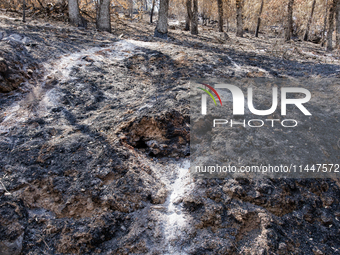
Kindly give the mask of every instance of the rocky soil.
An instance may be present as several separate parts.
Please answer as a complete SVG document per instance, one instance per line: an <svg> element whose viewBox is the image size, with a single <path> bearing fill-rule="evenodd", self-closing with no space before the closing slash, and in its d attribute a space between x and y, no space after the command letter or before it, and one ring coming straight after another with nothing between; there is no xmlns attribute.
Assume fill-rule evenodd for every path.
<svg viewBox="0 0 340 255"><path fill-rule="evenodd" d="M144 22L115 21L113 34L96 32L91 25L85 30L71 27L61 22L30 19L23 25L19 18L0 12L0 56L9 65L8 76L0 75L0 101L0 254L252 254L340 254L339 229L340 208L339 203L340 191L338 179L196 179L189 177L190 110L189 105L190 79L199 79L244 77L287 78L338 78L340 67L337 52L327 53L319 45L298 41L284 44L280 38L262 35L256 39L248 33L244 38L236 38L230 33L229 38L203 27L199 36L192 36L177 26L172 26L169 40L152 38L154 27ZM334 141L340 138L339 130L334 127Z"/></svg>

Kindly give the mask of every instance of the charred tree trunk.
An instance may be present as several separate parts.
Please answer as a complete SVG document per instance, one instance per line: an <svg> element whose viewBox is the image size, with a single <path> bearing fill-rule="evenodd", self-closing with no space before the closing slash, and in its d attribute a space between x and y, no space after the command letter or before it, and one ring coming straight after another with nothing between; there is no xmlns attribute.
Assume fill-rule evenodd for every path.
<svg viewBox="0 0 340 255"><path fill-rule="evenodd" d="M22 20L25 24L26 20L26 15L25 11L26 7L26 3L25 0L23 0L23 20Z"/></svg>
<svg viewBox="0 0 340 255"><path fill-rule="evenodd" d="M239 37L243 37L243 15L242 11L243 7L243 0L236 0L236 19L237 27L236 36Z"/></svg>
<svg viewBox="0 0 340 255"><path fill-rule="evenodd" d="M206 5L205 0L203 0L202 3L202 26L206 26L207 24L207 18L208 20L207 16L208 16L206 12Z"/></svg>
<svg viewBox="0 0 340 255"><path fill-rule="evenodd" d="M186 19L184 31L189 31L190 29L190 22L191 22L189 17L186 13Z"/></svg>
<svg viewBox="0 0 340 255"><path fill-rule="evenodd" d="M227 27L227 32L229 32L229 17L227 15L226 19Z"/></svg>
<svg viewBox="0 0 340 255"><path fill-rule="evenodd" d="M154 7L155 7L155 0L152 0L152 5L150 15L150 23L153 23Z"/></svg>
<svg viewBox="0 0 340 255"><path fill-rule="evenodd" d="M264 0L262 0L261 3L261 4L258 16L257 24L255 33L255 37L258 37L260 27L261 23L261 17L263 9L264 4Z"/></svg>
<svg viewBox="0 0 340 255"><path fill-rule="evenodd" d="M288 41L291 39L292 32L293 28L293 10L294 0L289 0L288 5L287 18L286 22L287 22L285 29L285 40Z"/></svg>
<svg viewBox="0 0 340 255"><path fill-rule="evenodd" d="M165 39L167 39L168 29L168 16L169 0L160 0L159 10L158 17L157 25L153 36Z"/></svg>
<svg viewBox="0 0 340 255"><path fill-rule="evenodd" d="M324 24L322 32L322 46L323 46L325 42L325 38L327 26L328 9L328 0L326 0L325 16L324 17Z"/></svg>
<svg viewBox="0 0 340 255"><path fill-rule="evenodd" d="M186 10L187 8L186 18L185 31L189 31L190 29L190 25L192 18L192 1L190 0L186 0Z"/></svg>
<svg viewBox="0 0 340 255"><path fill-rule="evenodd" d="M197 35L198 33L198 5L197 0L193 0L193 8L191 22L191 34L193 35Z"/></svg>
<svg viewBox="0 0 340 255"><path fill-rule="evenodd" d="M340 45L340 1L338 0L337 0L336 9L336 48L339 49Z"/></svg>
<svg viewBox="0 0 340 255"><path fill-rule="evenodd" d="M70 24L74 25L75 26L79 26L77 25L81 23L81 16L80 14L78 0L69 0L68 3L69 14L69 18Z"/></svg>
<svg viewBox="0 0 340 255"><path fill-rule="evenodd" d="M139 0L137 3L138 13L138 18L139 20L143 20L144 16L144 8L145 6L143 0Z"/></svg>
<svg viewBox="0 0 340 255"><path fill-rule="evenodd" d="M98 2L97 11L97 15L96 26L99 31L104 31L111 32L110 7L110 0L99 0Z"/></svg>
<svg viewBox="0 0 340 255"><path fill-rule="evenodd" d="M223 1L221 0L217 0L218 5L218 9L219 21L218 19L219 32L223 32Z"/></svg>
<svg viewBox="0 0 340 255"><path fill-rule="evenodd" d="M133 0L129 0L129 16L131 20L133 17Z"/></svg>
<svg viewBox="0 0 340 255"><path fill-rule="evenodd" d="M334 29L334 16L336 8L337 2L338 2L337 0L333 0L330 8L329 15L328 23L327 40L327 50L330 51L333 49L332 44L332 37Z"/></svg>
<svg viewBox="0 0 340 255"><path fill-rule="evenodd" d="M308 20L305 33L304 37L304 41L307 41L308 40L310 25L311 25L314 12L316 1L317 0L313 0L311 12Z"/></svg>

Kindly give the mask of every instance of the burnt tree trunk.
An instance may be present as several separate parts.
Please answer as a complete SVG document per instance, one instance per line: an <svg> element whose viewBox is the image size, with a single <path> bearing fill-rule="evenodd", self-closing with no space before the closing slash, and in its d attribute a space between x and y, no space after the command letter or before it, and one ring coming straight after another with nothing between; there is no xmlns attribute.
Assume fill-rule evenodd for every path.
<svg viewBox="0 0 340 255"><path fill-rule="evenodd" d="M167 39L168 29L168 16L169 0L160 0L159 10L158 17L157 25L153 36L165 39Z"/></svg>
<svg viewBox="0 0 340 255"><path fill-rule="evenodd" d="M236 0L236 21L237 25L236 36L239 37L243 37L243 10L242 12L243 6L243 0Z"/></svg>
<svg viewBox="0 0 340 255"><path fill-rule="evenodd" d="M69 0L68 2L69 18L70 24L74 25L75 26L79 26L77 25L81 23L81 16L80 14L78 0Z"/></svg>
<svg viewBox="0 0 340 255"><path fill-rule="evenodd" d="M207 24L208 17L206 9L206 0L203 0L202 3L202 26L206 26Z"/></svg>
<svg viewBox="0 0 340 255"><path fill-rule="evenodd" d="M153 23L154 7L155 7L155 0L152 0L152 5L150 15L150 23Z"/></svg>
<svg viewBox="0 0 340 255"><path fill-rule="evenodd" d="M334 18L336 7L338 1L337 0L333 0L330 8L329 15L328 23L327 40L327 50L330 51L333 49L332 44L332 37L334 29Z"/></svg>
<svg viewBox="0 0 340 255"><path fill-rule="evenodd" d="M133 0L129 0L129 18L132 19L133 17Z"/></svg>
<svg viewBox="0 0 340 255"><path fill-rule="evenodd" d="M218 8L218 14L219 18L218 20L219 32L223 32L223 1L221 0L217 0Z"/></svg>
<svg viewBox="0 0 340 255"><path fill-rule="evenodd" d="M193 35L197 35L198 33L198 5L197 0L193 0L193 8L191 22L191 34Z"/></svg>
<svg viewBox="0 0 340 255"><path fill-rule="evenodd" d="M322 37L321 42L322 40L322 45L324 45L325 41L325 37L327 28L327 24L328 10L328 0L326 0L325 16L324 17L324 24L322 32Z"/></svg>
<svg viewBox="0 0 340 255"><path fill-rule="evenodd" d="M311 11L307 24L305 33L304 37L304 41L307 41L308 40L310 25L311 25L314 12L316 1L317 0L313 0Z"/></svg>
<svg viewBox="0 0 340 255"><path fill-rule="evenodd" d="M262 0L261 3L261 4L258 16L257 24L255 33L255 37L258 37L260 27L261 23L261 16L263 11L264 1L265 0Z"/></svg>
<svg viewBox="0 0 340 255"><path fill-rule="evenodd" d="M99 0L98 2L97 11L97 15L96 26L99 31L104 31L111 32L110 7L110 0Z"/></svg>
<svg viewBox="0 0 340 255"><path fill-rule="evenodd" d="M25 10L26 12L25 8L26 10L26 4L25 0L23 0L23 21L25 24L26 20L26 15Z"/></svg>
<svg viewBox="0 0 340 255"><path fill-rule="evenodd" d="M190 29L190 21L191 23L189 16L186 14L185 26L184 31L189 31Z"/></svg>
<svg viewBox="0 0 340 255"><path fill-rule="evenodd" d="M227 32L229 32L229 17L227 15L226 19L226 23L228 24L226 24L227 28Z"/></svg>
<svg viewBox="0 0 340 255"><path fill-rule="evenodd" d="M186 0L186 11L187 9L186 18L185 31L189 31L190 29L190 25L192 18L192 1L190 0Z"/></svg>
<svg viewBox="0 0 340 255"><path fill-rule="evenodd" d="M288 4L287 17L285 31L285 40L288 41L291 39L292 32L293 28L293 10L294 0L289 0Z"/></svg>
<svg viewBox="0 0 340 255"><path fill-rule="evenodd" d="M336 9L336 48L339 49L340 45L340 1L338 0L337 0Z"/></svg>

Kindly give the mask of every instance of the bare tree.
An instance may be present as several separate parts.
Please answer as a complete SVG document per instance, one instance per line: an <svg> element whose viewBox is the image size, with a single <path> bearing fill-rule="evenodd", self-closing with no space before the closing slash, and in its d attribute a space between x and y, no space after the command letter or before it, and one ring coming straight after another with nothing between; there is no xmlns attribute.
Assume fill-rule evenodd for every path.
<svg viewBox="0 0 340 255"><path fill-rule="evenodd" d="M287 17L285 29L285 40L288 41L291 39L292 32L293 28L293 10L294 0L289 0L288 3Z"/></svg>
<svg viewBox="0 0 340 255"><path fill-rule="evenodd" d="M328 23L327 40L327 50L330 51L333 49L332 44L332 37L334 29L334 16L337 5L338 0L333 0L330 8L329 15Z"/></svg>
<svg viewBox="0 0 340 255"><path fill-rule="evenodd" d="M340 44L340 1L338 0L337 0L336 9L336 48L338 48L339 50Z"/></svg>
<svg viewBox="0 0 340 255"><path fill-rule="evenodd" d="M155 0L152 0L152 5L150 15L150 23L153 23L153 17L155 4Z"/></svg>
<svg viewBox="0 0 340 255"><path fill-rule="evenodd" d="M230 14L229 16L230 12L230 5L229 1L231 0L226 0L226 5L224 5L228 7L228 8L225 15L226 20L226 24L227 32L229 32L229 18Z"/></svg>
<svg viewBox="0 0 340 255"><path fill-rule="evenodd" d="M187 9L186 18L185 31L189 31L190 29L190 25L192 18L192 1L190 0L186 0L186 11Z"/></svg>
<svg viewBox="0 0 340 255"><path fill-rule="evenodd" d="M258 37L260 27L261 21L261 17L263 10L264 4L264 0L262 0L261 3L260 9L258 14L257 27L256 25L255 37Z"/></svg>
<svg viewBox="0 0 340 255"><path fill-rule="evenodd" d="M143 20L144 16L145 6L145 0L139 0L137 2L137 6L138 14L137 16L139 20ZM132 1L133 3L133 0Z"/></svg>
<svg viewBox="0 0 340 255"><path fill-rule="evenodd" d="M98 0L97 11L97 13L96 26L98 30L103 31L111 32L111 28L110 11L110 0Z"/></svg>
<svg viewBox="0 0 340 255"><path fill-rule="evenodd" d="M129 16L131 20L133 17L133 0L129 0Z"/></svg>
<svg viewBox="0 0 340 255"><path fill-rule="evenodd" d="M328 9L328 0L326 0L325 10L324 23L323 29L322 32L322 37L321 42L322 40L322 46L324 45L325 41L325 37L327 26Z"/></svg>
<svg viewBox="0 0 340 255"><path fill-rule="evenodd" d="M193 8L191 22L191 34L196 35L198 34L198 5L197 0L193 0Z"/></svg>
<svg viewBox="0 0 340 255"><path fill-rule="evenodd" d="M208 0L203 0L202 3L201 13L202 17L202 25L205 26L206 26L209 19L209 15L207 11L207 5L206 1Z"/></svg>
<svg viewBox="0 0 340 255"><path fill-rule="evenodd" d="M243 0L236 0L236 19L237 27L236 36L241 37L243 37L243 5Z"/></svg>
<svg viewBox="0 0 340 255"><path fill-rule="evenodd" d="M70 0L68 1L69 19L71 24L75 26L78 26L81 22L81 16L80 14L78 0Z"/></svg>
<svg viewBox="0 0 340 255"><path fill-rule="evenodd" d="M25 24L26 20L26 4L25 0L23 0L23 18L22 22L24 22Z"/></svg>
<svg viewBox="0 0 340 255"><path fill-rule="evenodd" d="M219 32L223 32L223 1L221 0L217 0L218 8L218 14L219 18L218 20Z"/></svg>
<svg viewBox="0 0 340 255"><path fill-rule="evenodd" d="M304 41L307 41L308 40L310 25L311 25L314 11L316 2L316 0L313 0L311 11L307 24L305 33L304 37Z"/></svg>
<svg viewBox="0 0 340 255"><path fill-rule="evenodd" d="M153 36L165 39L167 39L168 29L168 14L169 4L169 0L160 0L159 8L157 25Z"/></svg>

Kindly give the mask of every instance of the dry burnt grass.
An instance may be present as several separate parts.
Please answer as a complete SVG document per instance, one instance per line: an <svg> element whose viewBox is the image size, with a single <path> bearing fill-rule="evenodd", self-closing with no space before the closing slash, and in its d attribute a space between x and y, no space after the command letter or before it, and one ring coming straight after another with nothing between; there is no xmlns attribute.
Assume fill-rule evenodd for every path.
<svg viewBox="0 0 340 255"><path fill-rule="evenodd" d="M0 95L1 120L0 161L1 184L0 189L0 246L19 250L22 238L22 254L165 254L162 231L150 216L150 206L164 203L169 192L150 166L156 162L168 162L160 157L188 157L189 127L189 82L190 78L269 77L337 77L339 66L337 56L329 56L320 46L297 41L281 45L279 39L265 36L255 39L250 35L242 39L232 37L224 43L219 34L203 29L200 36L192 36L178 28L170 31L170 39L166 41L153 38L153 27L143 22L115 22L113 34L96 32L91 26L88 30L80 30L58 22L39 20L24 25L17 19L1 18L1 30L8 36L13 33L30 38L30 43L0 41L0 56L8 62L12 78L28 81L15 91ZM336 180L282 180L212 179L208 180L195 180L196 187L192 194L184 196L182 203L188 214L192 215L192 228L180 245L189 254L337 254L340 244L338 240L340 209L339 204L340 190ZM56 61L66 54L94 47L106 47L123 39L142 41L134 54L120 60L105 58L100 61L92 60L90 55L81 56L81 65L74 65L70 71L70 78L65 79L44 64L49 60ZM10 121L9 114L14 114L18 119ZM104 49L96 54L109 54ZM13 250L2 254L16 254Z"/></svg>

